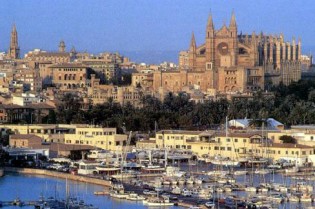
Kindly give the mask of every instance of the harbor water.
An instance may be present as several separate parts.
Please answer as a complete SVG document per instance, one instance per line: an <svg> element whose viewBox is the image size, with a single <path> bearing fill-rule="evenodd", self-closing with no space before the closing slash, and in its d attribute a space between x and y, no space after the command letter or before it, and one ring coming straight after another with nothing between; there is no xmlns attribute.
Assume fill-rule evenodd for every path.
<svg viewBox="0 0 315 209"><path fill-rule="evenodd" d="M42 194L46 198L50 197L54 197L61 200L66 198L66 180L41 176L28 175L10 174L6 174L5 176L0 178L0 201L11 201L18 198L22 201L38 200ZM67 181L70 189L70 196L78 198L79 200L83 200L85 203L90 204L100 209L135 209L148 208L141 203L143 202L133 202L125 200L114 199L107 196L96 196L93 194L95 191L99 191L104 190L102 186L71 181ZM23 206L22 209L34 209L34 206ZM15 209L21 207L15 206L4 207L7 209ZM167 208L173 208L172 206Z"/></svg>

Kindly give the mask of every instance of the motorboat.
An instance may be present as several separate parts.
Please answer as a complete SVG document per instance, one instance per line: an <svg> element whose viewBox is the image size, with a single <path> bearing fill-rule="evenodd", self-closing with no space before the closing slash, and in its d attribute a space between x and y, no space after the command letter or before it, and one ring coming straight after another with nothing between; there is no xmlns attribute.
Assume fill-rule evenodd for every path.
<svg viewBox="0 0 315 209"><path fill-rule="evenodd" d="M141 201L145 200L145 197L142 196L137 194L138 193L130 193L126 198L127 200L136 201Z"/></svg>
<svg viewBox="0 0 315 209"><path fill-rule="evenodd" d="M214 209L215 207L215 203L213 202L206 202L205 205L207 208Z"/></svg>
<svg viewBox="0 0 315 209"><path fill-rule="evenodd" d="M248 171L244 170L237 170L236 172L235 170L233 174L238 176L241 175L247 175L248 173Z"/></svg>
<svg viewBox="0 0 315 209"><path fill-rule="evenodd" d="M170 203L169 199L161 197L153 197L149 198L145 200L143 200L143 204L147 206L172 206L175 204L171 202Z"/></svg>

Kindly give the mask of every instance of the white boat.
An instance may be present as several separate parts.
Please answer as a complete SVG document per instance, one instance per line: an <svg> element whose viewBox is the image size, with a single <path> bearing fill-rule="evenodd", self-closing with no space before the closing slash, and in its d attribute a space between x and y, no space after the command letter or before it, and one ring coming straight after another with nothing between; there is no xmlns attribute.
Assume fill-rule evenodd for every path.
<svg viewBox="0 0 315 209"><path fill-rule="evenodd" d="M186 184L193 184L194 183L194 179L190 178L189 178L187 179L186 180Z"/></svg>
<svg viewBox="0 0 315 209"><path fill-rule="evenodd" d="M248 192L257 192L257 188L255 187L245 187L245 191Z"/></svg>
<svg viewBox="0 0 315 209"><path fill-rule="evenodd" d="M176 186L176 187L173 188L170 193L173 194L180 195L181 193L181 188L180 188Z"/></svg>
<svg viewBox="0 0 315 209"><path fill-rule="evenodd" d="M123 192L119 192L114 190L110 192L109 193L110 197L121 199L125 199L130 195Z"/></svg>
<svg viewBox="0 0 315 209"><path fill-rule="evenodd" d="M198 184L202 184L203 182L203 180L201 179L196 179L195 178L194 183Z"/></svg>
<svg viewBox="0 0 315 209"><path fill-rule="evenodd" d="M136 201L141 201L145 200L145 197L142 196L135 193L130 193L126 198L127 200Z"/></svg>
<svg viewBox="0 0 315 209"><path fill-rule="evenodd" d="M288 173L295 173L299 172L299 168L297 166L293 166L295 167L285 169L285 172Z"/></svg>
<svg viewBox="0 0 315 209"><path fill-rule="evenodd" d="M234 171L234 175L247 175L248 173L248 171L242 170L237 170L239 171Z"/></svg>
<svg viewBox="0 0 315 209"><path fill-rule="evenodd" d="M284 200L284 198L282 194L276 193L271 193L267 196L267 200L277 203L282 203Z"/></svg>
<svg viewBox="0 0 315 209"><path fill-rule="evenodd" d="M184 180L186 179L179 179L178 182L179 185L184 185L186 181Z"/></svg>
<svg viewBox="0 0 315 209"><path fill-rule="evenodd" d="M268 188L260 187L259 189L258 187L258 192L267 193L269 191Z"/></svg>
<svg viewBox="0 0 315 209"><path fill-rule="evenodd" d="M214 165L228 166L231 167L238 167L240 166L240 162L239 161L235 161L227 159L214 159L216 160L212 160L211 163Z"/></svg>
<svg viewBox="0 0 315 209"><path fill-rule="evenodd" d="M171 182L172 185L177 185L178 183L176 179L172 179Z"/></svg>
<svg viewBox="0 0 315 209"><path fill-rule="evenodd" d="M215 203L213 202L206 202L205 205L207 208L214 209L215 207Z"/></svg>
<svg viewBox="0 0 315 209"><path fill-rule="evenodd" d="M232 192L232 188L230 187L224 186L223 188L224 192Z"/></svg>
<svg viewBox="0 0 315 209"><path fill-rule="evenodd" d="M300 202L312 202L313 200L312 195L308 194L306 194L304 193L300 198Z"/></svg>
<svg viewBox="0 0 315 209"><path fill-rule="evenodd" d="M170 185L171 183L172 182L168 180L164 180L163 183L163 185Z"/></svg>
<svg viewBox="0 0 315 209"><path fill-rule="evenodd" d="M290 198L288 198L290 202L299 202L300 200L300 198L298 196L292 195L290 196L288 197Z"/></svg>
<svg viewBox="0 0 315 209"><path fill-rule="evenodd" d="M183 189L181 194L186 197L191 197L192 195L192 191L189 190L185 188Z"/></svg>
<svg viewBox="0 0 315 209"><path fill-rule="evenodd" d="M147 206L172 206L175 204L171 202L170 203L169 199L161 198L157 197L153 197L151 198L146 199L148 200L143 200L143 204Z"/></svg>
<svg viewBox="0 0 315 209"><path fill-rule="evenodd" d="M260 174L263 175L271 173L271 170L269 169L256 169L254 173L256 174Z"/></svg>
<svg viewBox="0 0 315 209"><path fill-rule="evenodd" d="M224 176L228 174L228 171L216 170L212 171L210 171L206 174L208 175L213 176Z"/></svg>

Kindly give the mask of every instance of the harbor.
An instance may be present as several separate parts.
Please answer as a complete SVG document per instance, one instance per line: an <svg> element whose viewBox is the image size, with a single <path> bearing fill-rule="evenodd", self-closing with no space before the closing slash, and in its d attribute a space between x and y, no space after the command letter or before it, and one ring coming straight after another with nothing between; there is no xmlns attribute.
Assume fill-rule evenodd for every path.
<svg viewBox="0 0 315 209"><path fill-rule="evenodd" d="M314 185L315 180L314 169L310 167L299 168L299 172L289 172L285 169L270 169L270 165L264 168L254 167L249 168L245 167L238 167L220 166L198 161L195 163L184 162L173 165L168 165L163 172L150 175L138 174L131 175L126 173L116 174L116 177L121 176L115 180L101 178L101 175L75 175L57 171L23 168L5 168L6 174L14 176L16 172L22 175L37 175L41 178L45 177L53 177L71 180L80 184L93 184L100 185L94 191L89 191L93 198L107 198L113 201L122 201L133 202L144 207L151 206L155 204L159 206L176 206L190 208L212 208L216 207L223 208L252 208L256 207L261 208L308 208L313 206L314 198ZM25 207L33 207L38 203L38 199L19 198ZM1 199L3 206L19 205L13 202L18 197L16 196L10 199ZM9 203L5 200L11 200Z"/></svg>

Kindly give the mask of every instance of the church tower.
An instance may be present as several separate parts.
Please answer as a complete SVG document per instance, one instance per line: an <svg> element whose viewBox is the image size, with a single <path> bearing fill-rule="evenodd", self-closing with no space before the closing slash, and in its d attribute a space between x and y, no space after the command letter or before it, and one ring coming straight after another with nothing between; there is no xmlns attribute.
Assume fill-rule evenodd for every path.
<svg viewBox="0 0 315 209"><path fill-rule="evenodd" d="M194 33L192 33L191 42L190 41L189 56L189 67L191 70L195 70L196 64L196 43L194 35Z"/></svg>
<svg viewBox="0 0 315 209"><path fill-rule="evenodd" d="M214 54L215 53L214 50L215 49L214 44L214 36L215 32L214 27L212 16L212 14L210 14L208 18L207 26L206 31L206 57L207 67L206 67L208 70L208 66L207 64L209 63L211 67L214 66L215 57Z"/></svg>
<svg viewBox="0 0 315 209"><path fill-rule="evenodd" d="M16 28L15 24L14 24L12 29L10 42L10 46L8 54L9 58L14 59L18 59L20 55L20 49L18 45L18 37Z"/></svg>
<svg viewBox="0 0 315 209"><path fill-rule="evenodd" d="M63 41L64 40L60 41L59 48L59 52L65 52L65 47L66 49L65 42Z"/></svg>
<svg viewBox="0 0 315 209"><path fill-rule="evenodd" d="M238 46L237 27L235 15L234 11L233 10L230 22L229 29L231 33L232 43L232 49L231 53L232 61L231 65L234 66L238 65L237 64L237 54Z"/></svg>

